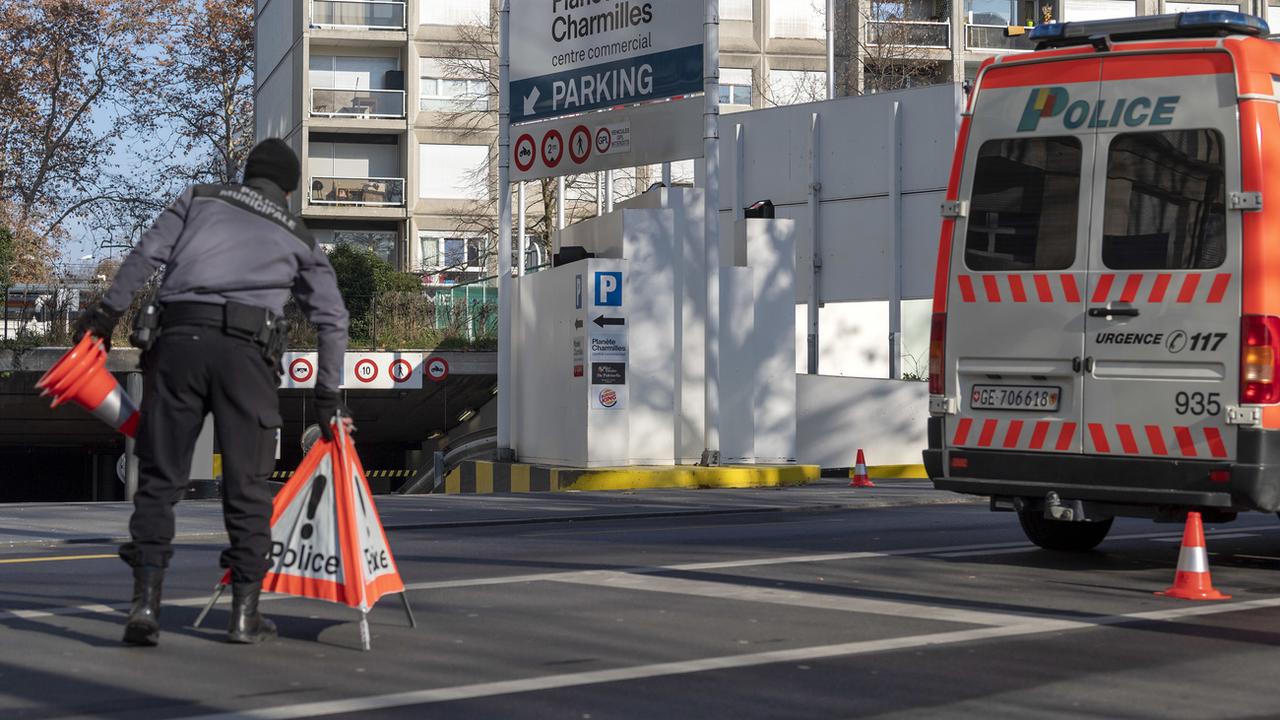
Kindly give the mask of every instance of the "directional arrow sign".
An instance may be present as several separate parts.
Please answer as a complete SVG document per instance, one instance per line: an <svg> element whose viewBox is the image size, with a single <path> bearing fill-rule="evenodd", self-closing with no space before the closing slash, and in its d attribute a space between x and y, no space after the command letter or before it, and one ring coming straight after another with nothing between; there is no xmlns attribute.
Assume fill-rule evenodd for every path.
<svg viewBox="0 0 1280 720"><path fill-rule="evenodd" d="M626 320L620 317L612 318L601 315L596 318L593 322L602 328L609 326L625 326Z"/></svg>
<svg viewBox="0 0 1280 720"><path fill-rule="evenodd" d="M532 116L535 112L536 107L541 94L541 89L534 85L532 92L524 98L524 116Z"/></svg>

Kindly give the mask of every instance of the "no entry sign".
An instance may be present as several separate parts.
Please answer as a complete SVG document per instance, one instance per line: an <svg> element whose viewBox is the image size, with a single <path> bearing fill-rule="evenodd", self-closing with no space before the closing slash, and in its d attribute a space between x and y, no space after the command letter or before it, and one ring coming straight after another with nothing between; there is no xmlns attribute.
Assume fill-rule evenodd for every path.
<svg viewBox="0 0 1280 720"><path fill-rule="evenodd" d="M347 352L344 358L341 388L352 390L403 390L422 389L425 353L375 353ZM280 387L286 389L306 389L315 387L319 365L317 352L286 353L282 361L284 370Z"/></svg>

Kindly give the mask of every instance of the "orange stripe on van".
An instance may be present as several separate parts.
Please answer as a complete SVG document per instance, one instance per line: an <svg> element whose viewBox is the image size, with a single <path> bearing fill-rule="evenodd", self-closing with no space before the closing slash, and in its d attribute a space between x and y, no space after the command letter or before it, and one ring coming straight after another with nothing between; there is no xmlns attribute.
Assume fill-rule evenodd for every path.
<svg viewBox="0 0 1280 720"><path fill-rule="evenodd" d="M1171 274L1163 273L1156 276L1148 300L1152 303L1158 303L1163 302L1166 292L1172 278Z"/></svg>
<svg viewBox="0 0 1280 720"><path fill-rule="evenodd" d="M992 275L984 275L982 278L986 294L986 297L989 302L997 303L1001 302L1001 298L997 278Z"/></svg>
<svg viewBox="0 0 1280 720"><path fill-rule="evenodd" d="M1027 299L1022 277L1018 275L1009 275L1009 280L1010 290L1013 301L1017 303L1025 303Z"/></svg>
<svg viewBox="0 0 1280 720"><path fill-rule="evenodd" d="M1047 275L1038 274L1033 276L1034 284L1035 284L1039 301L1043 303L1049 303L1053 302L1053 296Z"/></svg>
<svg viewBox="0 0 1280 720"><path fill-rule="evenodd" d="M1130 425L1126 424L1119 424L1117 427L1117 433L1119 437L1123 451L1127 454L1138 454L1139 450L1137 444L1134 434Z"/></svg>
<svg viewBox="0 0 1280 720"><path fill-rule="evenodd" d="M992 443L997 426L998 421L994 419L986 419L984 423L978 439L978 447L989 447Z"/></svg>
<svg viewBox="0 0 1280 720"><path fill-rule="evenodd" d="M1099 276L1098 283L1095 288L1091 300L1094 303L1106 303L1116 275L1108 273Z"/></svg>
<svg viewBox="0 0 1280 720"><path fill-rule="evenodd" d="M961 295L962 301L966 303L970 303L975 302L976 298L971 278L967 275L958 275L957 281Z"/></svg>
<svg viewBox="0 0 1280 720"><path fill-rule="evenodd" d="M1081 302L1081 297L1074 275L1065 274L1061 276L1061 282L1067 303L1077 303Z"/></svg>
<svg viewBox="0 0 1280 720"><path fill-rule="evenodd" d="M972 418L961 418L957 426L956 432L953 441L953 445L960 446L966 444L973 422Z"/></svg>
<svg viewBox="0 0 1280 720"><path fill-rule="evenodd" d="M1056 450L1061 451L1069 450L1075 435L1077 424L1073 422L1066 422L1063 425L1058 437L1056 445Z"/></svg>
<svg viewBox="0 0 1280 720"><path fill-rule="evenodd" d="M1006 433L1003 442L1004 449L1012 449L1017 447L1024 422L1021 420L1012 420Z"/></svg>
<svg viewBox="0 0 1280 720"><path fill-rule="evenodd" d="M1120 298L1120 302L1131 303L1136 299L1144 277L1140 274L1130 274L1127 279Z"/></svg>
<svg viewBox="0 0 1280 720"><path fill-rule="evenodd" d="M1197 457L1194 440L1188 427L1182 426L1175 426L1174 429L1176 438L1182 455L1188 457Z"/></svg>
<svg viewBox="0 0 1280 720"><path fill-rule="evenodd" d="M1221 303L1225 297L1231 278L1231 274L1227 273L1223 273L1216 276L1208 297L1207 302L1212 304Z"/></svg>
<svg viewBox="0 0 1280 720"><path fill-rule="evenodd" d="M1018 87L1042 85L1046 84L1046 73L1044 65L1039 63L1020 66L1012 63L1008 65L993 67L982 76L980 87L986 89ZM1097 57L1083 59L1054 62L1052 76L1054 85L1074 83L1097 82L1101 76L1101 62Z"/></svg>
<svg viewBox="0 0 1280 720"><path fill-rule="evenodd" d="M1148 424L1145 428L1148 440L1155 455L1162 456L1168 455L1168 451L1164 441L1162 429L1158 426Z"/></svg>
<svg viewBox="0 0 1280 720"><path fill-rule="evenodd" d="M1176 301L1179 303L1189 303L1193 301L1197 289L1202 275L1198 273L1191 273L1185 276L1179 293Z"/></svg>
<svg viewBox="0 0 1280 720"><path fill-rule="evenodd" d="M1205 433L1209 446L1212 457L1217 458L1223 458L1227 457L1227 452L1220 430L1215 427L1206 427Z"/></svg>
<svg viewBox="0 0 1280 720"><path fill-rule="evenodd" d="M1181 54L1162 55L1158 59L1147 56L1117 56L1109 57L1102 67L1102 81L1110 81L1165 77L1231 73L1234 69L1231 59L1226 53L1189 53Z"/></svg>
<svg viewBox="0 0 1280 720"><path fill-rule="evenodd" d="M1035 426L1030 443L1030 449L1035 450L1040 450L1042 449L1050 427L1050 421L1038 421Z"/></svg>
<svg viewBox="0 0 1280 720"><path fill-rule="evenodd" d="M1111 449L1107 439L1104 427L1100 424L1094 423L1088 425L1094 449L1102 453L1110 453Z"/></svg>

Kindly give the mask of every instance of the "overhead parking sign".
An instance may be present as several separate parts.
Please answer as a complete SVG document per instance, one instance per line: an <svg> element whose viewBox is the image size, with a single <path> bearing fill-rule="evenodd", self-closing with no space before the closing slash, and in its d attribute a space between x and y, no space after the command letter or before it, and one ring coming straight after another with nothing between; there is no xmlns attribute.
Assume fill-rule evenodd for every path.
<svg viewBox="0 0 1280 720"><path fill-rule="evenodd" d="M579 0L524 1L511 3L511 77L512 121L517 123L546 119L586 111L698 93L703 88L703 23L704 3L691 0L635 0L619 3L584 2Z"/></svg>

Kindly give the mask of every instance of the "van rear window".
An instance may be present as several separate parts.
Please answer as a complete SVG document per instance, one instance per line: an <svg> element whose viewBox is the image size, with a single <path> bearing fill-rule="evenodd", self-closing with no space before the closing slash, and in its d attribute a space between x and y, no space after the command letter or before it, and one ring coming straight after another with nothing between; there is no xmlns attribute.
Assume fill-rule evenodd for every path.
<svg viewBox="0 0 1280 720"><path fill-rule="evenodd" d="M995 271L1018 270L1055 270L1070 267L1075 261L1082 150L1078 139L1066 136L995 140L984 143L978 153L969 212L965 248L965 262L969 269Z"/></svg>
<svg viewBox="0 0 1280 720"><path fill-rule="evenodd" d="M1183 130L1121 134L1112 139L1108 155L1106 201L1103 228L1102 260L1111 269L1195 269L1219 267L1226 257L1226 201L1223 139L1215 130Z"/></svg>

